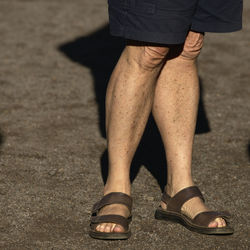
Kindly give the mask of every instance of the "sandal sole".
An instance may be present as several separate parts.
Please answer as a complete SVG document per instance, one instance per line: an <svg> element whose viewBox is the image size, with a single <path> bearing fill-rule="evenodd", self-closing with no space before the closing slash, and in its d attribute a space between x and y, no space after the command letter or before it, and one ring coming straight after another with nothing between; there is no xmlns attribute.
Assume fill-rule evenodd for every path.
<svg viewBox="0 0 250 250"><path fill-rule="evenodd" d="M189 230L192 231L202 234L213 235L229 235L234 233L234 232L233 228L229 227L229 226L221 228L211 228L198 226L194 224L185 216L181 214L169 211L167 212L163 210L158 208L155 213L155 219L169 221L181 224Z"/></svg>
<svg viewBox="0 0 250 250"><path fill-rule="evenodd" d="M90 231L89 234L89 236L95 239L106 240L124 240L128 239L131 235L131 232L129 231L125 233L109 233L93 231Z"/></svg>

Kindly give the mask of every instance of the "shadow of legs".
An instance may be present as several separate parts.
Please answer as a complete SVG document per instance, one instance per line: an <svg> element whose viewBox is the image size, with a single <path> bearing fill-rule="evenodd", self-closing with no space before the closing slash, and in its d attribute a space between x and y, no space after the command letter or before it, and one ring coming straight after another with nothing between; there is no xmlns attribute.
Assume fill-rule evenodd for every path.
<svg viewBox="0 0 250 250"><path fill-rule="evenodd" d="M0 128L0 156L1 154L1 149L5 141L5 138L3 133Z"/></svg>
<svg viewBox="0 0 250 250"><path fill-rule="evenodd" d="M105 137L105 100L106 90L109 79L114 67L116 64L125 45L124 39L109 36L109 28L107 24L87 36L80 37L59 46L59 51L75 62L86 67L90 68L94 81L94 86L99 114L99 126L102 136ZM156 125L152 117L150 117L143 136L132 163L130 176L131 178L131 183L135 179L141 166L144 165L157 181L162 190L166 184L167 174L165 154L162 142ZM200 86L201 92L196 130L196 134L206 133L210 131L208 119L207 118L203 101L202 81L200 78ZM106 182L108 171L108 162L107 151L105 151L102 156L100 161L101 165L101 171L104 183Z"/></svg>

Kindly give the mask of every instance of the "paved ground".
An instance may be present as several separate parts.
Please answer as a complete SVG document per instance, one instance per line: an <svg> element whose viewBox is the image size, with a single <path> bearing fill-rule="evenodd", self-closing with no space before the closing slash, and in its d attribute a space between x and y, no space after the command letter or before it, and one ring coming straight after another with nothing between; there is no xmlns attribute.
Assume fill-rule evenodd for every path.
<svg viewBox="0 0 250 250"><path fill-rule="evenodd" d="M87 236L90 210L93 203L100 198L107 171L106 163L103 104L107 80L123 46L122 40L108 37L106 1L90 0L0 0L0 110L1 114L0 131L0 249L174 249L249 249L249 206L250 110L249 89L250 41L250 2L245 1L244 31L224 35L207 34L205 47L199 61L202 94L193 161L194 174L196 182L204 192L207 202L211 207L229 209L234 215L235 234L228 237L211 237L191 233L179 225L169 224L153 220L154 209L158 204L162 187L165 181L162 147L155 125L151 122L148 127L135 159L132 171L134 204L132 229L133 235L128 241L102 242L91 239Z"/></svg>

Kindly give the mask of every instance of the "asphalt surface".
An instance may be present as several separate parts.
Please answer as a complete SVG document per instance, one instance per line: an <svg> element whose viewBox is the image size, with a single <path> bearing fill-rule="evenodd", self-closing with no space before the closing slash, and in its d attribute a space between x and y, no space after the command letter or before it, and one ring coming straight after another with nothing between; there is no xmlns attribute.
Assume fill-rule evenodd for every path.
<svg viewBox="0 0 250 250"><path fill-rule="evenodd" d="M206 236L192 233L179 225L156 221L154 217L154 210L158 205L162 188L166 181L165 163L162 145L154 123L150 122L134 161L131 173L134 203L132 228L132 237L126 241L111 241L105 242L92 239L88 236L90 211L92 206L102 195L102 186L107 174L106 146L104 128L104 99L107 80L123 46L123 40L109 37L107 23L107 8L106 1L94 0L89 1L83 0L0 0L0 207L0 249L173 249L250 249L249 234L249 206L250 128L250 89L249 85L250 73L250 2L245 0L244 21L244 31L228 34L206 34L205 45L199 60L199 72L202 91L193 159L193 172L196 183L204 193L208 204L211 208L228 210L233 214L234 236Z"/></svg>

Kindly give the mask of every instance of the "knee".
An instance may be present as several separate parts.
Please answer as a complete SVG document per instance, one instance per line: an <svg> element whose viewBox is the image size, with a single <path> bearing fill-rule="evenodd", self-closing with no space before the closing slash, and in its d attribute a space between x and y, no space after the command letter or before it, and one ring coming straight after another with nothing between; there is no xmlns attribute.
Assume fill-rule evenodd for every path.
<svg viewBox="0 0 250 250"><path fill-rule="evenodd" d="M161 66L165 59L168 52L168 48L166 47L160 47L146 46L142 49L144 49L142 57L140 63L143 68L151 70L159 67L160 66Z"/></svg>
<svg viewBox="0 0 250 250"><path fill-rule="evenodd" d="M150 46L140 46L136 48L138 49L137 50L134 54L132 51L131 55L136 63L140 68L144 70L151 71L161 67L166 58L166 56L169 50L168 47Z"/></svg>
<svg viewBox="0 0 250 250"><path fill-rule="evenodd" d="M184 59L194 61L199 55L201 51L203 45L204 35L201 33L194 32L190 31L186 39L184 44L183 49L180 56Z"/></svg>

